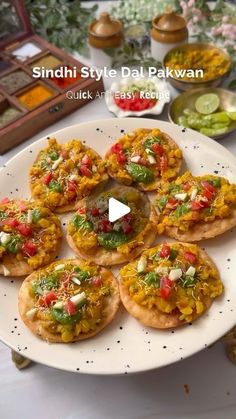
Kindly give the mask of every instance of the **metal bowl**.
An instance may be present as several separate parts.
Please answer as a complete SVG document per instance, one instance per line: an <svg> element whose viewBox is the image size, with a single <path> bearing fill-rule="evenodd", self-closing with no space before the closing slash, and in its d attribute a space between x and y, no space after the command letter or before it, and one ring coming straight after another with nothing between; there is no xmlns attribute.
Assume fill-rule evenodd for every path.
<svg viewBox="0 0 236 419"><path fill-rule="evenodd" d="M219 108L227 112L236 112L236 94L224 89L220 88L208 87L210 88L201 88L189 90L181 94L172 101L169 106L168 111L168 115L170 122L177 124L178 118L183 115L184 109L188 108L195 111L195 103L198 97L204 94L210 93L214 93L218 95L220 99L220 104ZM223 138L223 137L236 130L236 121L232 121L231 125L229 129L226 133L212 137L212 138L217 139Z"/></svg>
<svg viewBox="0 0 236 419"><path fill-rule="evenodd" d="M203 43L191 43L189 44L184 44L174 48L169 51L165 56L163 62L164 67L167 68L166 63L168 55L176 51L197 50L195 49L202 50L212 50L212 49L216 50L223 56L224 56L228 63L228 68L224 74L214 78L207 80L203 81L200 79L183 80L179 78L170 76L168 80L175 88L185 91L189 89L205 87L217 87L227 78L231 71L232 67L232 62L229 54L222 49L211 44Z"/></svg>

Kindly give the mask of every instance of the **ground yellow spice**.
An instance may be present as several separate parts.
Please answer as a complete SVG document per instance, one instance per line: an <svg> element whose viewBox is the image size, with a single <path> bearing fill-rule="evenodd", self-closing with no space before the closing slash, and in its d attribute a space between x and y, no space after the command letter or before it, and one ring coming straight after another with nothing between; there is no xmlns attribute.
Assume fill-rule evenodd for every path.
<svg viewBox="0 0 236 419"><path fill-rule="evenodd" d="M31 88L26 91L20 95L19 94L18 99L23 106L30 110L34 109L36 107L54 95L53 91L44 85L38 84Z"/></svg>

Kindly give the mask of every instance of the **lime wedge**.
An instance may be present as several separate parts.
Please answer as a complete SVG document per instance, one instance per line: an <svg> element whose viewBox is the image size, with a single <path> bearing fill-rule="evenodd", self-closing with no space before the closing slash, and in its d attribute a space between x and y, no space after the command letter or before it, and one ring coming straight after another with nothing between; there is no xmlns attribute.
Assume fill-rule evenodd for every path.
<svg viewBox="0 0 236 419"><path fill-rule="evenodd" d="M220 100L218 95L213 93L208 93L210 94L206 94L199 96L195 103L195 107L198 113L205 114L205 115L210 114L216 111L218 108L220 104Z"/></svg>

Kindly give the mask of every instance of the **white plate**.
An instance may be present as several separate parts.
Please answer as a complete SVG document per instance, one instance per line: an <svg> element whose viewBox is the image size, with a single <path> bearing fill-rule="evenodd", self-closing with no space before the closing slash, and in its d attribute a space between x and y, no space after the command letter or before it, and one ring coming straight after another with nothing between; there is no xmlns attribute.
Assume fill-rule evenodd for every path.
<svg viewBox="0 0 236 419"><path fill-rule="evenodd" d="M225 287L225 292L223 296L215 301L209 311L192 325L187 325L172 331L160 331L142 327L137 321L121 309L116 318L110 326L94 338L73 344L48 344L33 335L20 320L17 307L17 294L22 280L16 279L9 279L2 277L0 281L0 339L15 350L35 361L69 371L93 374L117 374L137 372L160 367L180 360L193 354L211 344L219 338L235 324L236 290L235 274L236 270L236 238L235 229L217 238L201 243L216 262L221 274ZM133 129L142 127L151 128L158 127L170 135L178 144L182 148L187 166L196 176L206 173L218 174L226 177L231 181L236 182L236 159L221 145L196 132L167 122L144 119L128 118L130 119L113 119L90 122L62 129L53 134L61 143L73 138L83 139L98 152L103 155L114 139ZM27 173L38 151L47 144L45 137L25 149L12 159L8 163L0 172L0 198L5 196L22 198L29 196ZM67 257L73 255L65 243L59 257Z"/></svg>

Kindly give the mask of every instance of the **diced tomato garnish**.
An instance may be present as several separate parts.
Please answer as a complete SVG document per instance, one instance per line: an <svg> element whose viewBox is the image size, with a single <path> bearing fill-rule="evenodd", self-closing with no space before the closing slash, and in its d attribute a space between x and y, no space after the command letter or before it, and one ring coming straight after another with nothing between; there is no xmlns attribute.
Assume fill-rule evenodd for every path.
<svg viewBox="0 0 236 419"><path fill-rule="evenodd" d="M65 304L65 309L66 311L70 316L76 314L77 312L77 307L75 303L73 303L69 298Z"/></svg>
<svg viewBox="0 0 236 419"><path fill-rule="evenodd" d="M192 201L191 204L191 210L193 211L197 211L203 208L208 208L210 205L210 203L206 201L205 201L201 200L203 201Z"/></svg>
<svg viewBox="0 0 236 419"><path fill-rule="evenodd" d="M195 263L197 258L196 255L191 252L185 252L184 254L184 258L189 262L192 264L194 264Z"/></svg>
<svg viewBox="0 0 236 419"><path fill-rule="evenodd" d="M173 281L170 280L168 276L165 276L161 278L160 283L160 297L164 299L167 299L169 296L171 292L173 285Z"/></svg>
<svg viewBox="0 0 236 419"><path fill-rule="evenodd" d="M166 171L166 170L168 166L168 162L167 157L166 155L162 155L160 158L160 168L161 174Z"/></svg>
<svg viewBox="0 0 236 419"><path fill-rule="evenodd" d="M143 110L152 108L156 104L157 100L156 99L146 98L140 97L140 93L136 92L135 94L132 94L132 97L120 97L114 96L114 100L117 106L122 109L128 111L141 111Z"/></svg>
<svg viewBox="0 0 236 419"><path fill-rule="evenodd" d="M50 306L52 303L53 302L57 300L58 299L56 293L52 290L50 291L42 297L42 299L43 305L48 306Z"/></svg>
<svg viewBox="0 0 236 419"><path fill-rule="evenodd" d="M30 226L31 225L29 225L25 223L22 223L17 226L17 231L18 229L19 233L26 237L30 236L32 234L32 230Z"/></svg>
<svg viewBox="0 0 236 419"><path fill-rule="evenodd" d="M164 243L162 246L160 253L160 257L162 258L166 258L170 256L171 250L169 245L168 247L168 245Z"/></svg>
<svg viewBox="0 0 236 419"><path fill-rule="evenodd" d="M96 207L95 207L91 209L91 212L92 216L96 216L94 217L99 216L100 213L98 208Z"/></svg>
<svg viewBox="0 0 236 419"><path fill-rule="evenodd" d="M87 166L89 168L93 167L92 166L92 161L87 154L83 156L82 161L81 161L83 165Z"/></svg>
<svg viewBox="0 0 236 419"><path fill-rule="evenodd" d="M206 181L204 181L200 184L202 184L203 188L213 193L217 192L216 191L216 189L213 185Z"/></svg>
<svg viewBox="0 0 236 419"><path fill-rule="evenodd" d="M37 247L34 243L30 241L26 241L22 246L22 252L31 257L35 255L37 252Z"/></svg>
<svg viewBox="0 0 236 419"><path fill-rule="evenodd" d="M80 207L77 209L77 213L82 214L80 215L86 214L86 208L84 207Z"/></svg>
<svg viewBox="0 0 236 419"><path fill-rule="evenodd" d="M204 189L203 190L202 195L207 198L207 199L212 200L215 195L217 191L215 187L213 185L206 181L204 181L201 183Z"/></svg>
<svg viewBox="0 0 236 419"><path fill-rule="evenodd" d="M6 197L4 198L0 201L0 204L6 204L10 202L10 199Z"/></svg>
<svg viewBox="0 0 236 419"><path fill-rule="evenodd" d="M82 164L79 169L80 169L80 172L83 176L90 177L92 173L91 171L86 165Z"/></svg>
<svg viewBox="0 0 236 419"><path fill-rule="evenodd" d="M43 180L43 183L47 186L48 186L53 177L52 173L50 172L46 175L45 176Z"/></svg>
<svg viewBox="0 0 236 419"><path fill-rule="evenodd" d="M126 158L125 154L121 153L119 154L117 154L117 160L119 164L123 164L127 162L127 158Z"/></svg>
<svg viewBox="0 0 236 419"><path fill-rule="evenodd" d="M74 181L69 181L67 186L68 190L69 191L73 191L73 192L77 190L77 183Z"/></svg>
<svg viewBox="0 0 236 419"><path fill-rule="evenodd" d="M27 206L24 201L17 201L17 205L21 212L25 212L27 210Z"/></svg>
<svg viewBox="0 0 236 419"><path fill-rule="evenodd" d="M133 230L132 226L126 221L123 221L122 224L122 229L125 234L128 234L132 232Z"/></svg>
<svg viewBox="0 0 236 419"><path fill-rule="evenodd" d="M4 224L10 227L14 228L18 226L19 225L19 221L18 220L13 218L9 218L9 219L4 220Z"/></svg>
<svg viewBox="0 0 236 419"><path fill-rule="evenodd" d="M99 229L103 232L110 232L112 230L112 226L109 220L105 219L103 219L99 224Z"/></svg>
<svg viewBox="0 0 236 419"><path fill-rule="evenodd" d="M189 190L191 187L191 183L189 182L185 182L182 186L182 187L185 192L189 191Z"/></svg>
<svg viewBox="0 0 236 419"><path fill-rule="evenodd" d="M131 212L122 217L122 220L128 222L129 224L132 220L132 216Z"/></svg>
<svg viewBox="0 0 236 419"><path fill-rule="evenodd" d="M216 194L206 189L204 189L202 193L202 195L208 199L208 200L212 200L212 199L215 195Z"/></svg>
<svg viewBox="0 0 236 419"><path fill-rule="evenodd" d="M61 150L60 155L63 159L67 159L68 157L68 151L66 150Z"/></svg>
<svg viewBox="0 0 236 419"><path fill-rule="evenodd" d="M123 153L123 148L122 144L118 143L114 144L111 148L111 152L117 154L121 153L122 151Z"/></svg>
<svg viewBox="0 0 236 419"><path fill-rule="evenodd" d="M169 197L168 201L166 205L166 208L169 209L175 209L178 205L179 201L172 197Z"/></svg>
<svg viewBox="0 0 236 419"><path fill-rule="evenodd" d="M100 276L96 276L94 277L93 277L91 281L94 286L96 287L100 287L102 284L102 280Z"/></svg>
<svg viewBox="0 0 236 419"><path fill-rule="evenodd" d="M157 143L154 143L152 146L152 150L157 154L161 156L162 156L164 152L164 148Z"/></svg>

